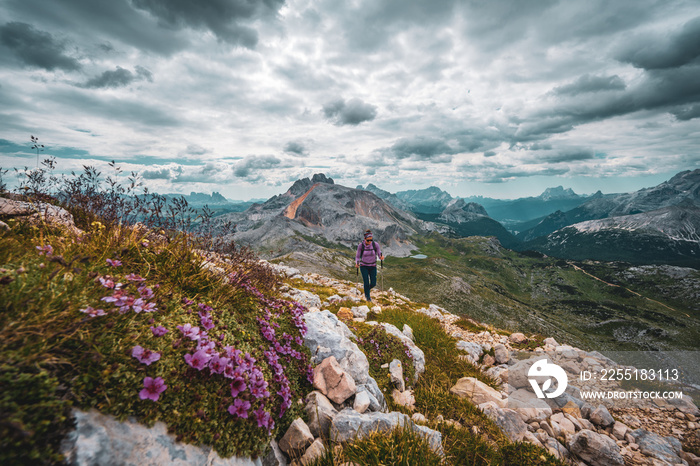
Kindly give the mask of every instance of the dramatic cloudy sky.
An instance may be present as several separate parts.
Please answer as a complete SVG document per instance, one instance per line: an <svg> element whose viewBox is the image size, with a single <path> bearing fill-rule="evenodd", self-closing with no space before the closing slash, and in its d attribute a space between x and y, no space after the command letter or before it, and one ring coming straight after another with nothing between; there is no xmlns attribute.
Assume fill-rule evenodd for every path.
<svg viewBox="0 0 700 466"><path fill-rule="evenodd" d="M619 192L655 185L679 171L700 167L700 3L696 0L532 0L430 0L30 0L0 0L0 167L36 166L29 138L36 135L64 173L90 164L106 170L106 161L115 160L127 171L139 171L148 186L159 192L217 191L234 199L260 198L281 192L296 178L322 171L348 187L371 182L392 191L438 185L455 195L481 194L494 197L537 195L548 186L564 185L578 192Z"/></svg>

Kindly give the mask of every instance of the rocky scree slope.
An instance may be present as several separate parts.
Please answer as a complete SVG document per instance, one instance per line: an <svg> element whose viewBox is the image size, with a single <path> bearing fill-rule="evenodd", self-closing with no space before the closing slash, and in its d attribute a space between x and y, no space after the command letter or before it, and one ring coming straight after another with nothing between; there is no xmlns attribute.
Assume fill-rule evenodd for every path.
<svg viewBox="0 0 700 466"><path fill-rule="evenodd" d="M463 377L450 389L451 393L469 400L497 425L511 441L524 441L543 448L566 464L605 465L616 464L623 465L700 464L700 458L690 451L700 452L700 411L690 398L639 402L602 400L591 405L581 391L593 390L620 391L620 382L580 382L576 380L581 370L622 370L629 369L598 353L560 344L552 338L518 333L503 335L493 328L468 319L461 318L436 305L414 307L414 312L426 315L440 323L444 331L456 339L455 350L486 374L499 381L500 387L496 390L474 377ZM271 265L276 271L304 287L321 287L334 294L323 299L311 291L290 287L286 291L289 297L305 304L309 310L307 322L319 319L330 319L345 332L342 322L364 322L374 326L382 325L407 341L415 339L411 328L405 324L403 329L368 319L382 320L382 306L386 312L393 307L412 303L409 299L391 290L384 292L372 291L373 299L387 304L370 308L361 305L360 292L353 283L312 274L303 274L297 269L280 265ZM569 375L569 385L563 396L553 399L538 399L530 389L527 372L534 360L544 359L562 366ZM412 391L399 382L391 395L395 403L411 408L416 404ZM411 418L417 425L444 422L468 430L456 420L428 419L419 412L413 412ZM336 312L337 316L323 309L338 302L351 303ZM416 374L424 370L415 357Z"/></svg>

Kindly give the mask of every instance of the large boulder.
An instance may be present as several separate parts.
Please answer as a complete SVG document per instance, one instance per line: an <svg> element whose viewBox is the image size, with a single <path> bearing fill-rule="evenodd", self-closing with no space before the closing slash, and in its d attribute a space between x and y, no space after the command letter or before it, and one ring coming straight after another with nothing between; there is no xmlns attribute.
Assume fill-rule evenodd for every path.
<svg viewBox="0 0 700 466"><path fill-rule="evenodd" d="M369 374L369 364L367 358L354 341L355 337L346 325L328 310L304 314L304 319L307 326L307 332L304 343L311 351L313 364L319 364L329 356L334 356L341 368L350 374L357 385L358 391L363 384L371 394L377 399L378 405L382 407L386 405L383 395L376 382Z"/></svg>
<svg viewBox="0 0 700 466"><path fill-rule="evenodd" d="M505 407L512 409L519 413L525 422L537 421L541 421L552 415L553 410L544 400L540 399L533 393L526 389L520 389L508 394L507 401Z"/></svg>
<svg viewBox="0 0 700 466"><path fill-rule="evenodd" d="M463 377L450 389L450 393L471 400L474 404L478 405L489 402L493 402L500 407L504 407L506 402L507 401L502 399L501 393L475 378L471 377Z"/></svg>
<svg viewBox="0 0 700 466"><path fill-rule="evenodd" d="M82 230L78 229L75 225L73 217L68 211L60 207L42 202L28 202L5 198L0 198L0 215L8 217L23 217L28 218L30 222L35 223L45 222L52 225L64 228L75 234L83 234Z"/></svg>
<svg viewBox="0 0 700 466"><path fill-rule="evenodd" d="M595 425L602 427L607 427L615 423L614 419L607 409L604 405L600 405L589 414L589 420Z"/></svg>
<svg viewBox="0 0 700 466"><path fill-rule="evenodd" d="M601 466L624 465L624 460L619 447L614 440L605 435L599 434L590 430L582 430L572 436L568 443L568 450L591 466Z"/></svg>
<svg viewBox="0 0 700 466"><path fill-rule="evenodd" d="M308 427L315 438L319 437L328 438L332 420L336 416L338 412L327 398L320 391L314 391L307 395L305 409L308 421Z"/></svg>
<svg viewBox="0 0 700 466"><path fill-rule="evenodd" d="M292 423L282 438L279 442L279 446L281 450L291 457L298 457L305 452L306 448L314 442L314 436L312 435L308 426L301 418L297 418Z"/></svg>
<svg viewBox="0 0 700 466"><path fill-rule="evenodd" d="M493 421L504 433L512 442L523 441L528 431L528 425L524 422L519 414L515 410L499 407L495 402L489 402L479 406L483 413Z"/></svg>
<svg viewBox="0 0 700 466"><path fill-rule="evenodd" d="M301 290L292 288L287 292L282 295L287 297L297 302L308 309L313 308L311 307L320 308L321 306L321 300L319 296L311 292L306 290Z"/></svg>
<svg viewBox="0 0 700 466"><path fill-rule="evenodd" d="M659 435L640 428L631 432L632 437L639 446L640 453L653 458L673 464L682 463L680 458L682 447L681 442L676 438L669 436L663 437Z"/></svg>
<svg viewBox="0 0 700 466"><path fill-rule="evenodd" d="M338 443L343 443L350 442L363 438L370 433L378 431L383 432L390 432L395 428L401 426L407 426L428 442L431 448L439 454L443 454L441 441L442 437L440 433L426 427L417 425L411 421L407 415L397 412L384 413L376 412L361 414L350 408L341 411L333 420L331 431L331 438Z"/></svg>
<svg viewBox="0 0 700 466"><path fill-rule="evenodd" d="M69 433L61 446L61 451L68 464L89 465L109 465L136 464L145 466L207 464L219 466L261 466L263 462L259 458L255 460L248 458L233 457L224 459L209 447L201 447L177 442L174 435L168 434L166 425L162 422L157 422L150 428L131 420L119 421L114 417L94 411L85 412L76 410L73 414L75 419L75 430Z"/></svg>
<svg viewBox="0 0 700 466"><path fill-rule="evenodd" d="M479 344L475 342L470 342L461 340L456 343L457 349L463 351L467 352L471 361L475 363L477 362L483 353L483 347Z"/></svg>
<svg viewBox="0 0 700 466"><path fill-rule="evenodd" d="M414 381L417 381L419 376L425 371L425 356L422 350L416 346L412 339L407 336L394 325L387 323L381 323L386 332L400 339L408 348L410 353L411 353L414 366Z"/></svg>
<svg viewBox="0 0 700 466"><path fill-rule="evenodd" d="M330 356L322 361L313 371L313 386L335 403L341 404L348 398L356 393L356 385L351 375L341 368L334 356Z"/></svg>

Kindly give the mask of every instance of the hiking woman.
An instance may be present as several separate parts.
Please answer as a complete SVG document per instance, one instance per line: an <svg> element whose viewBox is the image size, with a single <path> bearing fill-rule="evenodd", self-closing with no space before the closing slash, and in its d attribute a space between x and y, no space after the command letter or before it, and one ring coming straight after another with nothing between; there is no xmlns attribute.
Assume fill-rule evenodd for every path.
<svg viewBox="0 0 700 466"><path fill-rule="evenodd" d="M359 267L362 274L364 285L364 289L366 300L371 303L370 290L376 286L377 271L376 260L378 255L381 261L384 259L379 244L374 241L370 230L366 230L364 234L364 240L358 246L356 256L356 268Z"/></svg>

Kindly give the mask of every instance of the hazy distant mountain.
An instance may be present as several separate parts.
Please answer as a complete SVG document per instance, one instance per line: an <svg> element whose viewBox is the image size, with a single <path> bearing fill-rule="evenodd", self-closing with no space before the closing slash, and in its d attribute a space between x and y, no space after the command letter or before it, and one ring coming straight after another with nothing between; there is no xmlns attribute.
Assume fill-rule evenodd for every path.
<svg viewBox="0 0 700 466"><path fill-rule="evenodd" d="M426 214L419 216L425 220L430 220L448 225L457 235L462 237L475 236L493 236L497 237L503 246L511 248L517 245L520 242L497 221L489 217L487 211L479 204L471 202L469 203L462 199L453 199L438 216Z"/></svg>
<svg viewBox="0 0 700 466"><path fill-rule="evenodd" d="M564 189L561 185L553 188L547 188L538 198L544 201L566 199L579 199L582 197L578 195L570 188Z"/></svg>
<svg viewBox="0 0 700 466"><path fill-rule="evenodd" d="M398 209L406 211L412 211L412 206L408 203L400 199L398 196L380 188L371 183L366 186L368 187L363 188L362 185L358 185L356 189L365 190L373 193L390 204Z"/></svg>
<svg viewBox="0 0 700 466"><path fill-rule="evenodd" d="M686 198L700 203L700 169L692 171L686 171L679 173L667 181L657 186L630 193L604 195L599 192L580 206L565 212L559 211L552 214L535 227L518 235L523 240L528 241L553 232L565 226L589 220L641 213L679 204Z"/></svg>
<svg viewBox="0 0 700 466"><path fill-rule="evenodd" d="M527 247L558 257L577 260L588 259L608 261L624 261L641 264L651 264L658 263L696 267L700 267L700 205L689 198L676 205L642 213L586 221L562 228L546 236L528 243Z"/></svg>
<svg viewBox="0 0 700 466"><path fill-rule="evenodd" d="M407 256L414 247L408 240L409 235L435 228L417 219L410 213L400 211L371 192L337 185L323 174L315 174L312 179L306 178L297 181L283 194L272 197L262 204L255 204L242 213L225 215L219 218L237 223L237 231L234 236L235 241L268 251L275 250L281 254L296 250L316 250L325 242L338 243L352 247L357 245L366 229L372 229L375 238L385 251L395 256Z"/></svg>
<svg viewBox="0 0 700 466"><path fill-rule="evenodd" d="M162 195L169 199L178 198L182 197L191 205L207 205L228 204L231 202L218 192L213 192L211 195L203 193L192 192L188 195L172 193Z"/></svg>
<svg viewBox="0 0 700 466"><path fill-rule="evenodd" d="M431 187L419 190L410 190L397 192L395 195L401 200L410 205L413 212L420 213L434 214L442 212L449 203L453 199L451 195L437 187L431 185Z"/></svg>

